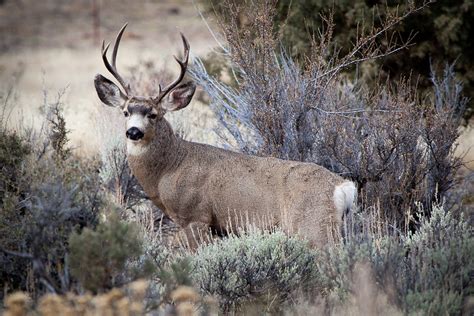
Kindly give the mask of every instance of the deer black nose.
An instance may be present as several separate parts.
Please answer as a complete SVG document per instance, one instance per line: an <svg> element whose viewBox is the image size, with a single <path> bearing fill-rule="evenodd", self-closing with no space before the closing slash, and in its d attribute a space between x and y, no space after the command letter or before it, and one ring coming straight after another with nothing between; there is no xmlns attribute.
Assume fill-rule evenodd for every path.
<svg viewBox="0 0 474 316"><path fill-rule="evenodd" d="M143 138L144 134L144 133L139 130L139 129L135 127L132 127L126 131L126 137L132 140L136 140L135 141L140 139Z"/></svg>

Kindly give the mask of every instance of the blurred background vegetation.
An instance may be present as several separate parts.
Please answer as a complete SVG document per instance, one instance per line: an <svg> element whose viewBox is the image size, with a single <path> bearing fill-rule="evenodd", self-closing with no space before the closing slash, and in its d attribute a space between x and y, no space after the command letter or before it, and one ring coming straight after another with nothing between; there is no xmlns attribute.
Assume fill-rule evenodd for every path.
<svg viewBox="0 0 474 316"><path fill-rule="evenodd" d="M453 63L457 78L464 84L464 95L470 99L464 118L469 119L474 113L474 62L472 56L474 49L474 2L470 0L442 0L431 3L422 10L407 17L396 26L391 29L387 37L378 39L378 45L385 45L393 35L402 42L412 39L409 47L392 55L361 63L345 70L350 79L373 88L378 82L389 80L395 83L403 77L410 77L411 83L417 84L420 94L425 95L431 91L431 70L439 71L443 69L446 63ZM310 55L312 47L311 37L316 37L324 27L324 19L331 15L334 24L333 37L336 48L332 53L342 56L350 52L359 34L370 29L374 26L380 28L382 22L386 17L406 10L408 6L424 3L421 1L388 1L366 0L344 1L310 0L295 1L289 0L277 1L275 19L282 47L296 60L301 60ZM222 14L225 9L225 1L204 0L208 12L217 12ZM240 25L248 22L246 15L240 15ZM238 0L241 4L252 5L249 0Z"/></svg>

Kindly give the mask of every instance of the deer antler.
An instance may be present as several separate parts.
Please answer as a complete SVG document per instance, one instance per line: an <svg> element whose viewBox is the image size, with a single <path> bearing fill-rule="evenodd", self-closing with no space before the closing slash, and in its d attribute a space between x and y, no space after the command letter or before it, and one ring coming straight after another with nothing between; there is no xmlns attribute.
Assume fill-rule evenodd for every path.
<svg viewBox="0 0 474 316"><path fill-rule="evenodd" d="M128 24L126 22L119 32L115 40L114 47L112 55L112 64L111 66L106 56L110 43L105 46L104 40L102 43L102 58L104 63L106 67L109 71L117 80L120 84L124 90L126 95L128 96L130 92L130 87L120 75L117 70L116 63L116 59L119 45L124 31Z"/></svg>
<svg viewBox="0 0 474 316"><path fill-rule="evenodd" d="M162 88L160 84L159 86L159 92L157 96L153 99L156 102L158 102L164 97L183 80L184 77L187 69L189 56L190 47L188 42L184 35L180 33L182 38L184 49L184 56L183 60L179 60L176 56L173 56L178 63L180 67L180 73L177 79L168 85L163 89Z"/></svg>

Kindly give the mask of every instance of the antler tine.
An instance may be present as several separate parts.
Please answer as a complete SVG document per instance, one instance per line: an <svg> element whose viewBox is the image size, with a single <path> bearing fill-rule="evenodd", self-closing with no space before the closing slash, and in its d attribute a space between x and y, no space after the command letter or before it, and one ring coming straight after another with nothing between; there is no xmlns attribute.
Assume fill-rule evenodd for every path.
<svg viewBox="0 0 474 316"><path fill-rule="evenodd" d="M114 47L112 54L112 66L109 62L106 55L110 45L110 43L104 48L105 43L103 40L102 47L102 58L105 65L108 70L117 80L120 84L124 90L126 95L129 95L130 91L130 86L126 84L125 80L121 77L117 70L116 65L116 59L120 42L125 29L129 23L125 23L117 35L115 40Z"/></svg>
<svg viewBox="0 0 474 316"><path fill-rule="evenodd" d="M187 40L183 34L184 33L180 33L182 38L184 49L184 56L183 60L179 60L176 56L173 56L178 63L180 67L180 73L177 79L168 85L167 85L163 90L160 84L159 86L159 93L155 100L158 101L162 99L165 96L182 81L185 75L187 69L189 57L190 46Z"/></svg>
<svg viewBox="0 0 474 316"><path fill-rule="evenodd" d="M114 46L112 57L112 64L116 69L116 59L118 51L118 48L123 34L125 30L128 25L128 23L125 23L117 35Z"/></svg>

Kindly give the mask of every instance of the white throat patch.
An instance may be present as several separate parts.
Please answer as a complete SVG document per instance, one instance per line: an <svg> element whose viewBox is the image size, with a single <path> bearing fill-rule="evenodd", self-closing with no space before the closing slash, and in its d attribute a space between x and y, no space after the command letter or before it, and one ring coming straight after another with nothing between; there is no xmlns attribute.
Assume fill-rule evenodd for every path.
<svg viewBox="0 0 474 316"><path fill-rule="evenodd" d="M137 142L129 140L127 140L127 154L131 156L138 156L143 154L147 152L150 146L150 144L144 144L141 142Z"/></svg>

